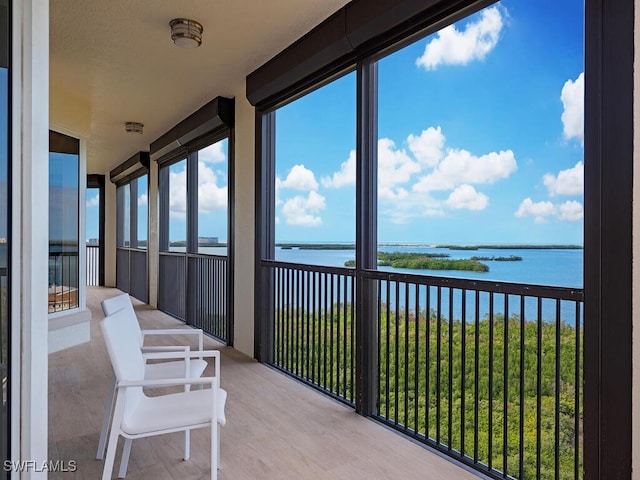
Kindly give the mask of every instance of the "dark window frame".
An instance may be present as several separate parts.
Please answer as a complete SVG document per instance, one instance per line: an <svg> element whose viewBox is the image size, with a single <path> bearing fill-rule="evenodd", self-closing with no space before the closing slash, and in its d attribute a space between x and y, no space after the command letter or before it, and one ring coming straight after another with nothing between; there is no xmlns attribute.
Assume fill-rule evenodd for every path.
<svg viewBox="0 0 640 480"><path fill-rule="evenodd" d="M86 188L99 189L99 230L98 234L99 258L98 281L100 286L105 286L105 206L106 202L105 200L106 188L105 175L95 174L88 174L87 179Z"/></svg>
<svg viewBox="0 0 640 480"><path fill-rule="evenodd" d="M632 403L632 296L633 100L634 2L606 2L602 0L585 0L585 266L584 461L584 479L631 478ZM354 0L313 30L247 77L247 97L256 108L255 124L256 172L256 206L255 291L264 293L255 297L255 357L262 362L270 362L272 320L269 316L272 281L261 266L261 260L273 258L274 238L274 194L272 186L275 127L272 110L318 86L357 60L359 79L367 78L365 63L400 48L413 40L417 34L424 35L492 3L488 1L431 0L426 2L393 1L370 2ZM360 138L368 127L366 111L375 108L375 100L362 96L359 82L358 101L364 102L358 109L358 148L366 148L372 136ZM367 390L366 372L362 372L373 347L373 334L361 331L359 382ZM357 209L371 208L371 199L367 200L368 174L359 165ZM357 267L366 265L372 252L370 245L357 252ZM364 245L367 240L359 237L365 232L372 236L371 224L359 224L357 238ZM366 415L370 409L362 398L358 403L358 411ZM357 394L359 398L364 391L361 385Z"/></svg>
<svg viewBox="0 0 640 480"><path fill-rule="evenodd" d="M147 193L150 185L149 152L138 152L110 172L110 179L116 186L116 286L142 301L147 302L149 297L148 284L148 243L146 248L140 248L138 242L138 229L139 225L138 210L138 180L146 175ZM125 245L123 228L124 210L125 206L123 196L125 187L129 187L129 244ZM148 215L145 220L148 241L149 222ZM141 269L141 262L145 264Z"/></svg>
<svg viewBox="0 0 640 480"><path fill-rule="evenodd" d="M223 97L217 97L183 120L151 144L151 159L158 163L159 233L159 254L182 255L178 252L170 252L169 225L170 221L169 182L169 169L171 165L186 159L187 191L186 206L187 210L186 245L184 256L195 255L198 249L198 151L225 139L228 143L227 160L227 257L226 293L227 338L223 339L229 346L233 346L234 318L233 300L234 282L234 264L235 250L234 246L235 216L235 150L234 146L235 136L235 100ZM185 319L180 319L189 323L189 305L184 308ZM163 303L159 299L159 307ZM159 283L159 296L161 295Z"/></svg>
<svg viewBox="0 0 640 480"><path fill-rule="evenodd" d="M80 214L82 206L80 195L81 186L80 165L81 160L80 155L80 139L53 129L49 129L49 166L51 162L51 153L75 155L77 159L76 177L77 185L77 201L76 205L77 209L76 226L75 232L77 241L76 243L77 253L76 267L74 273L77 279L76 292L76 303L72 306L51 312L48 314L56 314L80 308L80 287L83 282L80 271L80 258L81 254L80 249L81 240L80 221ZM49 257L51 257L51 240L50 236L51 220L49 220ZM59 256L63 259L66 257L73 257L73 254L69 255L60 252ZM64 282L64 260L61 260L63 275ZM48 203L50 212L52 206ZM69 292L68 299L72 298Z"/></svg>

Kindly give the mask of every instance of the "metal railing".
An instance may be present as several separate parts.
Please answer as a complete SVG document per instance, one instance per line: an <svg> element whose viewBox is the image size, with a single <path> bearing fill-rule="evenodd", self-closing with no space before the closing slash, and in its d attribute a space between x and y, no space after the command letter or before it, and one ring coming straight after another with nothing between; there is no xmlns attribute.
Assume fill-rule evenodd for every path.
<svg viewBox="0 0 640 480"><path fill-rule="evenodd" d="M189 324L202 329L206 332L219 339L226 342L229 338L228 321L227 257L203 254L191 254L168 252L161 252L159 260L159 285L158 308L163 311Z"/></svg>
<svg viewBox="0 0 640 480"><path fill-rule="evenodd" d="M79 257L78 252L49 252L48 307L49 314L78 307L78 261Z"/></svg>
<svg viewBox="0 0 640 480"><path fill-rule="evenodd" d="M280 369L348 404L354 405L355 391L355 308L352 300L355 296L355 283L352 269L288 264L272 262L275 289L274 310L274 341L273 364Z"/></svg>
<svg viewBox="0 0 640 480"><path fill-rule="evenodd" d="M366 270L357 275L354 269L310 266L263 260L262 266L271 270L273 285L273 366L353 406L355 391L355 291L363 281L373 283L372 300L377 309L371 321L376 326L377 384L377 420L494 478L582 478L583 291L578 289L458 279Z"/></svg>
<svg viewBox="0 0 640 480"><path fill-rule="evenodd" d="M99 275L100 271L99 258L100 249L98 245L86 245L86 271L87 275L86 278L87 286L99 286L100 282Z"/></svg>

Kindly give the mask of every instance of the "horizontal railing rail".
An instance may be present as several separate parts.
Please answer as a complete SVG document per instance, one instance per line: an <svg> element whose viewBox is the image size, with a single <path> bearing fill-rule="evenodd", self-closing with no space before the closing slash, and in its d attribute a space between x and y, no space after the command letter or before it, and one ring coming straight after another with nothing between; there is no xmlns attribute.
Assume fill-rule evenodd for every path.
<svg viewBox="0 0 640 480"><path fill-rule="evenodd" d="M362 320L376 326L377 384L377 420L494 478L582 478L582 395L584 293L582 289L409 274L385 271L308 265L262 260L261 267L269 269L273 287L273 366L350 405L354 405L355 385L355 293L359 281L374 282L374 318Z"/></svg>

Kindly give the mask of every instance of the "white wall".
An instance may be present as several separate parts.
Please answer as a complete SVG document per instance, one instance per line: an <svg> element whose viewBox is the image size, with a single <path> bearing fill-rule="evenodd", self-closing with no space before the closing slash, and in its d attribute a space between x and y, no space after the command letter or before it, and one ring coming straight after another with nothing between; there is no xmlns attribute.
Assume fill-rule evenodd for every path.
<svg viewBox="0 0 640 480"><path fill-rule="evenodd" d="M255 109L247 102L245 88L235 94L235 209L234 308L234 347L238 350L251 356L254 355L254 287L255 190Z"/></svg>

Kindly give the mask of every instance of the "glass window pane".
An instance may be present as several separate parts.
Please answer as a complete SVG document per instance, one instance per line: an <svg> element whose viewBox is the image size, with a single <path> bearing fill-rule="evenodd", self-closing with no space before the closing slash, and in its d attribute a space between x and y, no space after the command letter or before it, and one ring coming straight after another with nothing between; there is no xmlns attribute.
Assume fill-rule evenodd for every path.
<svg viewBox="0 0 640 480"><path fill-rule="evenodd" d="M78 307L78 296L79 216L79 140L59 134L51 131L52 144L57 151L50 152L49 159L49 313Z"/></svg>
<svg viewBox="0 0 640 480"><path fill-rule="evenodd" d="M378 232L380 268L435 275L582 287L583 201L583 103L584 93L583 0L566 0L551 9L543 3L503 0L379 60L378 149ZM553 252L513 249L517 246L544 244L578 245L578 249L562 251L562 269L555 261ZM506 246L510 248L469 250L478 246ZM436 255L443 258L415 258L415 254ZM515 261L495 261L513 257Z"/></svg>
<svg viewBox="0 0 640 480"><path fill-rule="evenodd" d="M224 139L198 151L198 252L207 254L226 255L228 215L227 201L228 197L228 182L227 178L228 166L228 139Z"/></svg>
<svg viewBox="0 0 640 480"><path fill-rule="evenodd" d="M186 252L186 205L187 201L186 188L186 166L187 164L186 159L169 166L169 207L170 211L169 228L169 251L182 252Z"/></svg>
<svg viewBox="0 0 640 480"><path fill-rule="evenodd" d="M99 243L99 216L100 194L100 188L87 188L86 193L86 233L85 237L87 245L93 245L97 246Z"/></svg>
<svg viewBox="0 0 640 480"><path fill-rule="evenodd" d="M339 266L350 265L355 259L355 214L356 74L352 72L277 110L276 115L276 160L275 164L276 218L275 231L276 247L275 256L277 260L300 263Z"/></svg>
<svg viewBox="0 0 640 480"><path fill-rule="evenodd" d="M148 214L147 192L148 176L145 175L135 180L137 183L137 194L138 196L136 205L137 211L137 223L138 221L137 230L137 247L141 249L147 249L147 236Z"/></svg>

